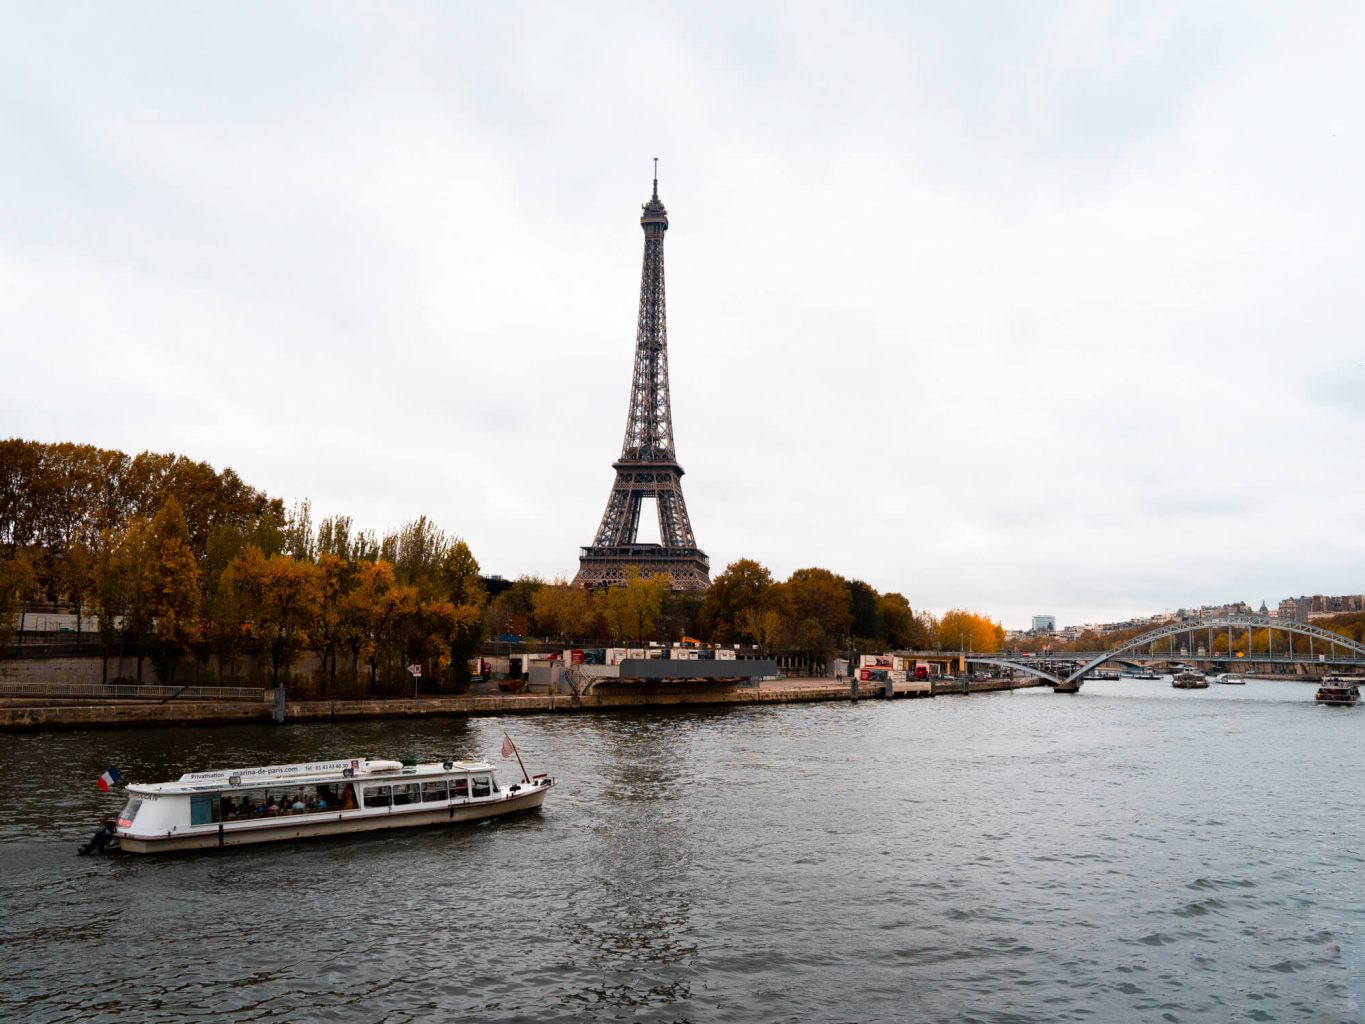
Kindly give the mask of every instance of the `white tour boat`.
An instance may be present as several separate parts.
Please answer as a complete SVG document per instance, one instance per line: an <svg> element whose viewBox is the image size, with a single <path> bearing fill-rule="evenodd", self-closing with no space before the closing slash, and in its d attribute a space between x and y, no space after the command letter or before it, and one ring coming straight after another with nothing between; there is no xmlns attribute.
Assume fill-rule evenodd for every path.
<svg viewBox="0 0 1365 1024"><path fill-rule="evenodd" d="M127 802L114 827L111 845L126 852L143 853L235 846L339 834L477 821L540 807L556 781L542 774L505 787L499 784L490 763L453 761L418 764L414 761L352 759L311 763L189 772L172 782L127 785Z"/></svg>

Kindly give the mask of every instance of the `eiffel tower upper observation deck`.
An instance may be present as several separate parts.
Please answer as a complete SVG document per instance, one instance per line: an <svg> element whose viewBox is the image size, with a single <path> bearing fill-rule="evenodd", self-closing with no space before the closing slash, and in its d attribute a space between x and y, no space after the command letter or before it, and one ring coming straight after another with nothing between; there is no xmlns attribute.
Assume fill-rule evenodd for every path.
<svg viewBox="0 0 1365 1024"><path fill-rule="evenodd" d="M623 584L632 566L644 576L666 574L674 591L709 588L709 558L697 547L686 509L680 479L684 472L677 461L674 447L668 375L663 241L668 225L667 211L658 196L657 159L653 193L640 218L645 238L633 376L625 435L620 458L613 465L617 475L592 547L581 548L580 567L573 584L590 587ZM639 543L637 538L643 499L656 499L660 543Z"/></svg>

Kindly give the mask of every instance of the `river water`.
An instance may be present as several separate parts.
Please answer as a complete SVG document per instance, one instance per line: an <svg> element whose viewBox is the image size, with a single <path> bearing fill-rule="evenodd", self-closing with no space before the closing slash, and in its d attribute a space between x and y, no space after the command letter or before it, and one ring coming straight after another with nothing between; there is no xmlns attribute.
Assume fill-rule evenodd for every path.
<svg viewBox="0 0 1365 1024"><path fill-rule="evenodd" d="M1365 1021L1365 848L1357 794L1365 759L1365 709L1316 708L1311 685L1265 681L1193 692L1127 680L1091 683L1074 698L1036 690L964 697L678 711L0 736L0 1017L7 1021L970 1021ZM549 770L561 780L542 812L482 825L161 858L75 857L75 847L121 800L98 792L93 780L111 762L132 780L161 781L185 770L350 756L496 756L504 727L516 738L531 771Z"/></svg>

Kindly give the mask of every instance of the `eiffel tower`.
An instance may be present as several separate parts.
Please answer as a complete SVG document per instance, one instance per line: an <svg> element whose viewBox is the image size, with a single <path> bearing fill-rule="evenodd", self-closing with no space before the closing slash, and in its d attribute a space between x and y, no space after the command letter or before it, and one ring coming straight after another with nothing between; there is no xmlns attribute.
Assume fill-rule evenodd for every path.
<svg viewBox="0 0 1365 1024"><path fill-rule="evenodd" d="M590 587L623 585L632 566L644 577L664 573L675 591L709 588L709 559L696 545L681 489L682 467L678 464L674 448L668 376L663 243L668 224L667 212L658 195L656 158L653 196L643 208L641 223L645 236L633 378L625 436L620 458L614 463L615 481L592 547L581 548L580 567L573 585ZM640 543L637 539L643 499L655 498L661 544Z"/></svg>

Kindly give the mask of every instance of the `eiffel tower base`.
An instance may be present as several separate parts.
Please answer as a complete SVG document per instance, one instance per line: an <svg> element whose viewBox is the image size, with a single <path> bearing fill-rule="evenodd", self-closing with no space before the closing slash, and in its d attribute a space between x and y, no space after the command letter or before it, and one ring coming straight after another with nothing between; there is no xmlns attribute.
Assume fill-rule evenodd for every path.
<svg viewBox="0 0 1365 1024"><path fill-rule="evenodd" d="M581 548L580 567L572 585L590 588L625 585L632 567L645 579L660 574L668 577L671 591L704 590L710 586L708 557L696 548L673 548L649 544L635 544L626 546L594 546Z"/></svg>

